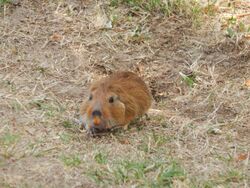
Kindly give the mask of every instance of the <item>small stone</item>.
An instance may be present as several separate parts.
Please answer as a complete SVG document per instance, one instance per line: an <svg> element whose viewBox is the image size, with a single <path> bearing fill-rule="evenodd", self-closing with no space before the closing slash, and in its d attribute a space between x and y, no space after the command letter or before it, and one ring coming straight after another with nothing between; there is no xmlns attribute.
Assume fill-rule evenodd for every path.
<svg viewBox="0 0 250 188"><path fill-rule="evenodd" d="M209 130L209 133L217 135L219 135L223 133L219 128L213 128Z"/></svg>

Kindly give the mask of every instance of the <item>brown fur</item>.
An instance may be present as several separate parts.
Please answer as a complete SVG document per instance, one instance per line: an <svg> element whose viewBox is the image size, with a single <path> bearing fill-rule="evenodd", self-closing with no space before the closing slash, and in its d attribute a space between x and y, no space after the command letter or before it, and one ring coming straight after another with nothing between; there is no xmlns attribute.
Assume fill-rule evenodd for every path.
<svg viewBox="0 0 250 188"><path fill-rule="evenodd" d="M151 95L146 85L142 79L135 74L131 72L117 72L96 82L91 85L89 92L93 99L84 101L81 107L80 112L87 124L87 120L91 122L91 115L94 109L99 109L102 113L102 121L105 122L105 129L115 126L124 126L130 122L138 116L142 115L150 108L151 104ZM112 104L108 102L109 98L113 96L117 97L117 101Z"/></svg>

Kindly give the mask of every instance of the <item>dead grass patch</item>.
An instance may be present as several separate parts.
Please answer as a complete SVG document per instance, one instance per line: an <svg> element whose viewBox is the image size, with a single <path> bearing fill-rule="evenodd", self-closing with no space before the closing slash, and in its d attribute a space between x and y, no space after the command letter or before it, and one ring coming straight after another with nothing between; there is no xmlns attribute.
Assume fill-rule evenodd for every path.
<svg viewBox="0 0 250 188"><path fill-rule="evenodd" d="M36 186L57 187L129 187L133 186L138 187L249 187L249 136L250 132L249 121L250 106L249 89L244 83L249 79L250 56L248 22L248 15L240 16L250 10L246 1L233 1L233 5L228 6L224 0L214 4L202 4L192 9L184 4L180 6L175 3L188 3L185 1L169 1L174 2L166 13L164 1L106 1L101 6L112 22L112 28L97 29L94 24L96 13L96 3L92 1L25 1L6 3L0 7L0 123L0 187L32 187ZM77 121L80 102L85 97L88 84L97 78L115 71L116 70L131 70L142 76L149 86L155 100L155 108L167 111L166 117L157 116L151 117L150 120L140 119L134 122L127 131L116 131L99 138L90 138L78 129Z"/></svg>

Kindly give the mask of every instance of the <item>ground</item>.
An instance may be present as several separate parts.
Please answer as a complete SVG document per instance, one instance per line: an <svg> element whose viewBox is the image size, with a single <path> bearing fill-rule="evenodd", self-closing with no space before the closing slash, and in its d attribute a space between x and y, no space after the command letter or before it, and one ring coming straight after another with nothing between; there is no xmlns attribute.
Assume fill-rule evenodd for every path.
<svg viewBox="0 0 250 188"><path fill-rule="evenodd" d="M185 1L180 1L168 9L160 9L155 0L145 4L135 0L122 1L114 0L101 2L88 0L60 1L37 0L9 1L1 0L0 15L0 164L0 187L215 187L250 187L250 165L249 161L250 143L250 79L249 13L250 9L249 1L220 1L215 4L184 4ZM97 138L88 137L84 131L80 131L78 123L80 102L87 96L86 91L90 82L117 70L127 70L134 71L143 78L148 85L154 98L153 108L166 111L164 116L156 115L149 119L141 118L132 123L127 131L120 130Z"/></svg>

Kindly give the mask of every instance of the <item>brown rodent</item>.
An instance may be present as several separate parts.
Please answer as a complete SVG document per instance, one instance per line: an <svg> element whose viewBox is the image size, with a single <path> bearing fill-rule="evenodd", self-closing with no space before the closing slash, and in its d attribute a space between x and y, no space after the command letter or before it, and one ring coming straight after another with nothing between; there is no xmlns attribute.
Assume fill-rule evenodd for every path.
<svg viewBox="0 0 250 188"><path fill-rule="evenodd" d="M144 81L134 73L130 72L116 72L93 83L89 90L89 95L88 99L83 102L81 106L80 111L83 126L85 127L88 133L95 134L107 130L116 126L121 126L125 127L134 119L139 116L143 115L150 107L152 102L152 98L150 93Z"/></svg>

